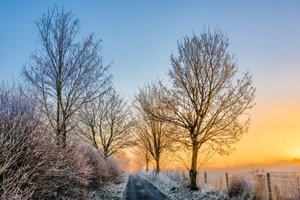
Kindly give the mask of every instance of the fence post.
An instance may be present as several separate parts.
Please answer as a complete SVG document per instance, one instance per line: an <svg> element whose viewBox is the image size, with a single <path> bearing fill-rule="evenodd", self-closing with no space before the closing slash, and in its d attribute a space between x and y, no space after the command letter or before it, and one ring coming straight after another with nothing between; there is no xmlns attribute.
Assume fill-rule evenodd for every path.
<svg viewBox="0 0 300 200"><path fill-rule="evenodd" d="M206 185L207 183L207 172L204 172L204 181Z"/></svg>
<svg viewBox="0 0 300 200"><path fill-rule="evenodd" d="M228 177L228 173L226 171L225 175L226 181L226 186L228 190L229 187L229 182Z"/></svg>
<svg viewBox="0 0 300 200"><path fill-rule="evenodd" d="M300 197L300 177L298 175L297 177L297 181L298 195L298 200Z"/></svg>
<svg viewBox="0 0 300 200"><path fill-rule="evenodd" d="M269 200L273 200L272 196L271 181L270 177L270 173L267 173L267 184L268 192Z"/></svg>

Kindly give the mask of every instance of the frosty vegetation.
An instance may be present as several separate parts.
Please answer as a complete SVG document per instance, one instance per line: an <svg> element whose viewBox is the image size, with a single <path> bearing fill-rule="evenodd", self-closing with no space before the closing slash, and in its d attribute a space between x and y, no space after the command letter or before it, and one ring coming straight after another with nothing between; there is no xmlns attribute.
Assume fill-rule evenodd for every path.
<svg viewBox="0 0 300 200"><path fill-rule="evenodd" d="M225 34L218 30L212 32L208 29L198 35L194 34L192 37L184 37L178 44L178 56L174 55L171 56L171 68L168 73L173 86L167 87L162 82L148 85L141 89L136 96L139 106L145 114L147 123L163 123L165 128L159 130L169 130L168 138L171 138L177 148L177 152L187 152L191 159L187 160L180 155L179 156L189 171L190 185L191 189L197 189L196 178L197 180L197 171L202 161L207 161L214 152L225 154L232 152L232 145L236 143L248 130L250 119L249 110L254 106L255 88L253 87L251 75L247 72L239 78L237 72L237 66L232 55L231 56L228 50L229 41ZM158 133L157 129L148 129L153 135ZM148 141L147 147L150 151L151 147Z"/></svg>
<svg viewBox="0 0 300 200"><path fill-rule="evenodd" d="M248 200L261 199L254 195L249 193L246 182L242 180L234 180L226 192L225 190L217 191L211 186L207 184L202 185L198 190L190 190L186 182L178 181L180 180L173 179L163 173L156 175L152 172L146 172L142 171L139 175L151 183L163 194L170 199L175 200L192 200L190 199L197 200Z"/></svg>
<svg viewBox="0 0 300 200"><path fill-rule="evenodd" d="M22 71L22 76L26 84L18 86L3 83L0 88L0 199L121 199L129 176L124 175L116 158L130 148L133 153L142 160L141 166L145 165L148 172L149 163L154 162L156 178L145 173L143 176L161 190L166 191L163 186L165 181L174 188L176 196L169 196L174 199L194 198L194 195L203 195L202 188L199 192L197 182L197 172L202 163L206 162L215 153L226 154L232 152L232 147L248 130L250 118L249 111L254 105L255 90L250 73L239 74L235 60L228 50L229 41L226 35L221 30L211 31L207 29L190 37L186 36L178 42L178 55L171 55L171 67L169 71L171 86L167 86L163 81L155 81L142 87L130 105L114 88L109 70L111 66L104 63L101 53L101 42L92 34L80 41L77 40L80 27L79 21L69 12L54 6L36 22L38 33L39 48L35 51ZM189 182L187 186L196 192L185 190L189 196L183 197L176 189L179 184L166 179L160 174L162 161L167 155L178 159L189 171ZM221 194L209 194L205 199ZM170 164L175 160L170 159Z"/></svg>
<svg viewBox="0 0 300 200"><path fill-rule="evenodd" d="M128 174L122 174L115 182L111 184L105 185L103 187L99 188L91 193L90 199L93 200L123 200L125 195L127 185L128 181Z"/></svg>
<svg viewBox="0 0 300 200"><path fill-rule="evenodd" d="M82 141L78 136L79 130L78 123L83 121L80 114L87 104L101 99L111 91L111 76L108 71L109 67L103 65L100 53L100 41L95 40L92 34L81 42L74 41L79 30L79 21L73 17L72 13L53 7L36 23L39 35L40 48L32 56L28 65L23 68L22 75L26 82L26 86L13 86L3 83L0 88L0 199L88 199L93 191L119 181L121 170L118 163L113 159L107 159L102 148L91 145ZM115 144L117 140L114 135L111 143Z"/></svg>
<svg viewBox="0 0 300 200"><path fill-rule="evenodd" d="M24 92L21 88L12 87L2 84L0 88L0 111L1 115L0 138L0 173L1 183L0 191L1 199L67 199L71 198L76 199L87 199L89 192L112 181L116 180L120 171L115 163L111 161L105 162L102 155L90 146L85 145L75 138L70 141L66 147L62 149L58 148L53 136L44 131L44 127L40 120L39 112L34 109L35 101L30 101L25 97Z"/></svg>

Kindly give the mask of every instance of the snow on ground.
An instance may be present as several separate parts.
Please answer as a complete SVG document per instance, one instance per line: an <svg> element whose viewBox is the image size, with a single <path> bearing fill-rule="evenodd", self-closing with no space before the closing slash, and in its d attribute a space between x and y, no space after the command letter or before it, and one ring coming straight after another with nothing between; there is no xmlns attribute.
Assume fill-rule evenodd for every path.
<svg viewBox="0 0 300 200"><path fill-rule="evenodd" d="M199 190L191 191L186 185L182 184L170 179L169 177L163 174L156 175L154 172L147 172L142 171L139 175L143 178L151 183L162 193L167 197L172 200L227 200L231 199L240 200L244 200L251 199L251 198L243 196L244 197L234 198L229 198L227 194L224 192L215 192L211 186L207 185L205 185L201 186Z"/></svg>
<svg viewBox="0 0 300 200"><path fill-rule="evenodd" d="M126 191L128 180L129 175L127 174L122 174L117 182L109 184L104 187L99 188L97 191L93 191L91 195L90 200L122 200L126 192Z"/></svg>

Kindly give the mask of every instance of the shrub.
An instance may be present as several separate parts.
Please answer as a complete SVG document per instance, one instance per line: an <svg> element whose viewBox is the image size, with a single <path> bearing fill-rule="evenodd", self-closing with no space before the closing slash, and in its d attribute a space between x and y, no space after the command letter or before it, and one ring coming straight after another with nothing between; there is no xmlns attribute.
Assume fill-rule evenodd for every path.
<svg viewBox="0 0 300 200"><path fill-rule="evenodd" d="M68 146L64 149L57 149L55 144L53 142L49 142L44 145L39 147L43 152L43 157L41 158L44 163L38 167L39 174L34 180L37 186L33 194L33 199L65 199L67 198L86 199L88 195L90 183L91 178L93 169L89 166L81 153L75 148L71 146Z"/></svg>
<svg viewBox="0 0 300 200"><path fill-rule="evenodd" d="M245 197L249 196L248 191L248 186L245 180L238 176L233 176L231 179L231 181L228 190L228 195L230 198L237 197Z"/></svg>
<svg viewBox="0 0 300 200"><path fill-rule="evenodd" d="M35 147L34 145L36 136L36 132L37 122L34 117L34 111L31 107L28 101L23 98L20 94L20 90L13 87L9 87L3 83L0 88L0 164L0 199L27 199L31 197L36 187L36 186L33 180L37 173L37 169L41 164L40 156L38 152L34 151Z"/></svg>
<svg viewBox="0 0 300 200"><path fill-rule="evenodd" d="M40 177L37 178L36 182L38 186L34 192L33 197L39 199L64 199L62 198L71 199L88 199L89 193L93 190L102 185L114 180L116 171L109 163L105 161L99 151L94 150L92 146L83 145L78 141L74 141L64 149L59 151L47 151L43 158L44 162L40 168L41 170ZM52 143L53 149L57 149L54 143ZM50 147L47 147L48 150Z"/></svg>
<svg viewBox="0 0 300 200"><path fill-rule="evenodd" d="M73 140L63 149L58 149L53 138L50 134L44 132L33 108L33 103L25 99L17 89L2 85L0 88L0 184L0 199L88 199L90 191L109 181L113 181L119 172L111 162L105 162L99 151L94 150L93 147L81 144L78 140Z"/></svg>

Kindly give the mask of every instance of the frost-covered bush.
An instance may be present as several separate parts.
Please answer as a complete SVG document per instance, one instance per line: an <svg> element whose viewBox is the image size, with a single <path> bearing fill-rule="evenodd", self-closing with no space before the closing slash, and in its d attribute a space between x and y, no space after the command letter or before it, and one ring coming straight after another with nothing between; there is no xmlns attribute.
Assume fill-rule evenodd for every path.
<svg viewBox="0 0 300 200"><path fill-rule="evenodd" d="M91 193L90 200L97 200L101 199L110 200L121 200L123 199L125 194L129 176L128 175L123 173L122 175L118 176L118 177L114 182L108 183L107 183L93 192Z"/></svg>
<svg viewBox="0 0 300 200"><path fill-rule="evenodd" d="M174 181L164 175L155 175L157 174L150 172L146 173L141 171L140 176L145 179L151 183L163 194L170 199L175 200L192 200L190 199L197 200L229 200L229 199L228 195L221 192L214 192L208 187L202 187L198 190L192 190L183 184L179 182Z"/></svg>
<svg viewBox="0 0 300 200"><path fill-rule="evenodd" d="M35 191L34 196L40 199L80 199L87 199L91 191L109 182L113 181L117 173L111 165L103 159L102 155L97 151L95 151L93 147L84 145L77 141L74 141L64 149L57 152L56 150L50 151L46 151L47 157L44 164L41 168L41 176L37 180L38 186Z"/></svg>
<svg viewBox="0 0 300 200"><path fill-rule="evenodd" d="M91 181L91 185L92 189L96 189L100 186L109 182L111 182L115 181L120 174L121 173L119 169L118 168L117 163L116 165L112 159L105 160L101 153L90 146L84 146L80 148L83 153L84 151L84 158L85 158L88 165L92 168Z"/></svg>
<svg viewBox="0 0 300 200"><path fill-rule="evenodd" d="M0 88L0 189L0 199L88 199L90 192L93 188L112 180L119 174L115 168L113 163L105 162L100 153L92 148L77 141L69 142L66 148L58 149L53 136L47 132L43 128L38 116L34 109L34 103L25 98L21 90L3 85Z"/></svg>
<svg viewBox="0 0 300 200"><path fill-rule="evenodd" d="M40 150L44 152L43 163L39 168L39 176L35 180L37 186L33 195L34 199L66 199L68 198L85 199L88 195L92 177L93 169L88 163L84 156L83 152L80 152L80 149L76 148L75 146L69 145L64 149L58 150L54 142L49 142L40 147Z"/></svg>
<svg viewBox="0 0 300 200"><path fill-rule="evenodd" d="M242 197L242 196L246 198L251 195L248 194L249 188L247 183L243 178L233 175L235 176L232 176L230 184L228 190L228 195L230 198L235 197Z"/></svg>
<svg viewBox="0 0 300 200"><path fill-rule="evenodd" d="M36 187L34 179L38 173L38 168L42 163L40 159L41 155L39 152L35 151L35 145L37 129L37 122L34 116L34 111L30 103L22 97L21 90L15 87L10 87L3 83L0 87L0 199L27 199L31 197Z"/></svg>

